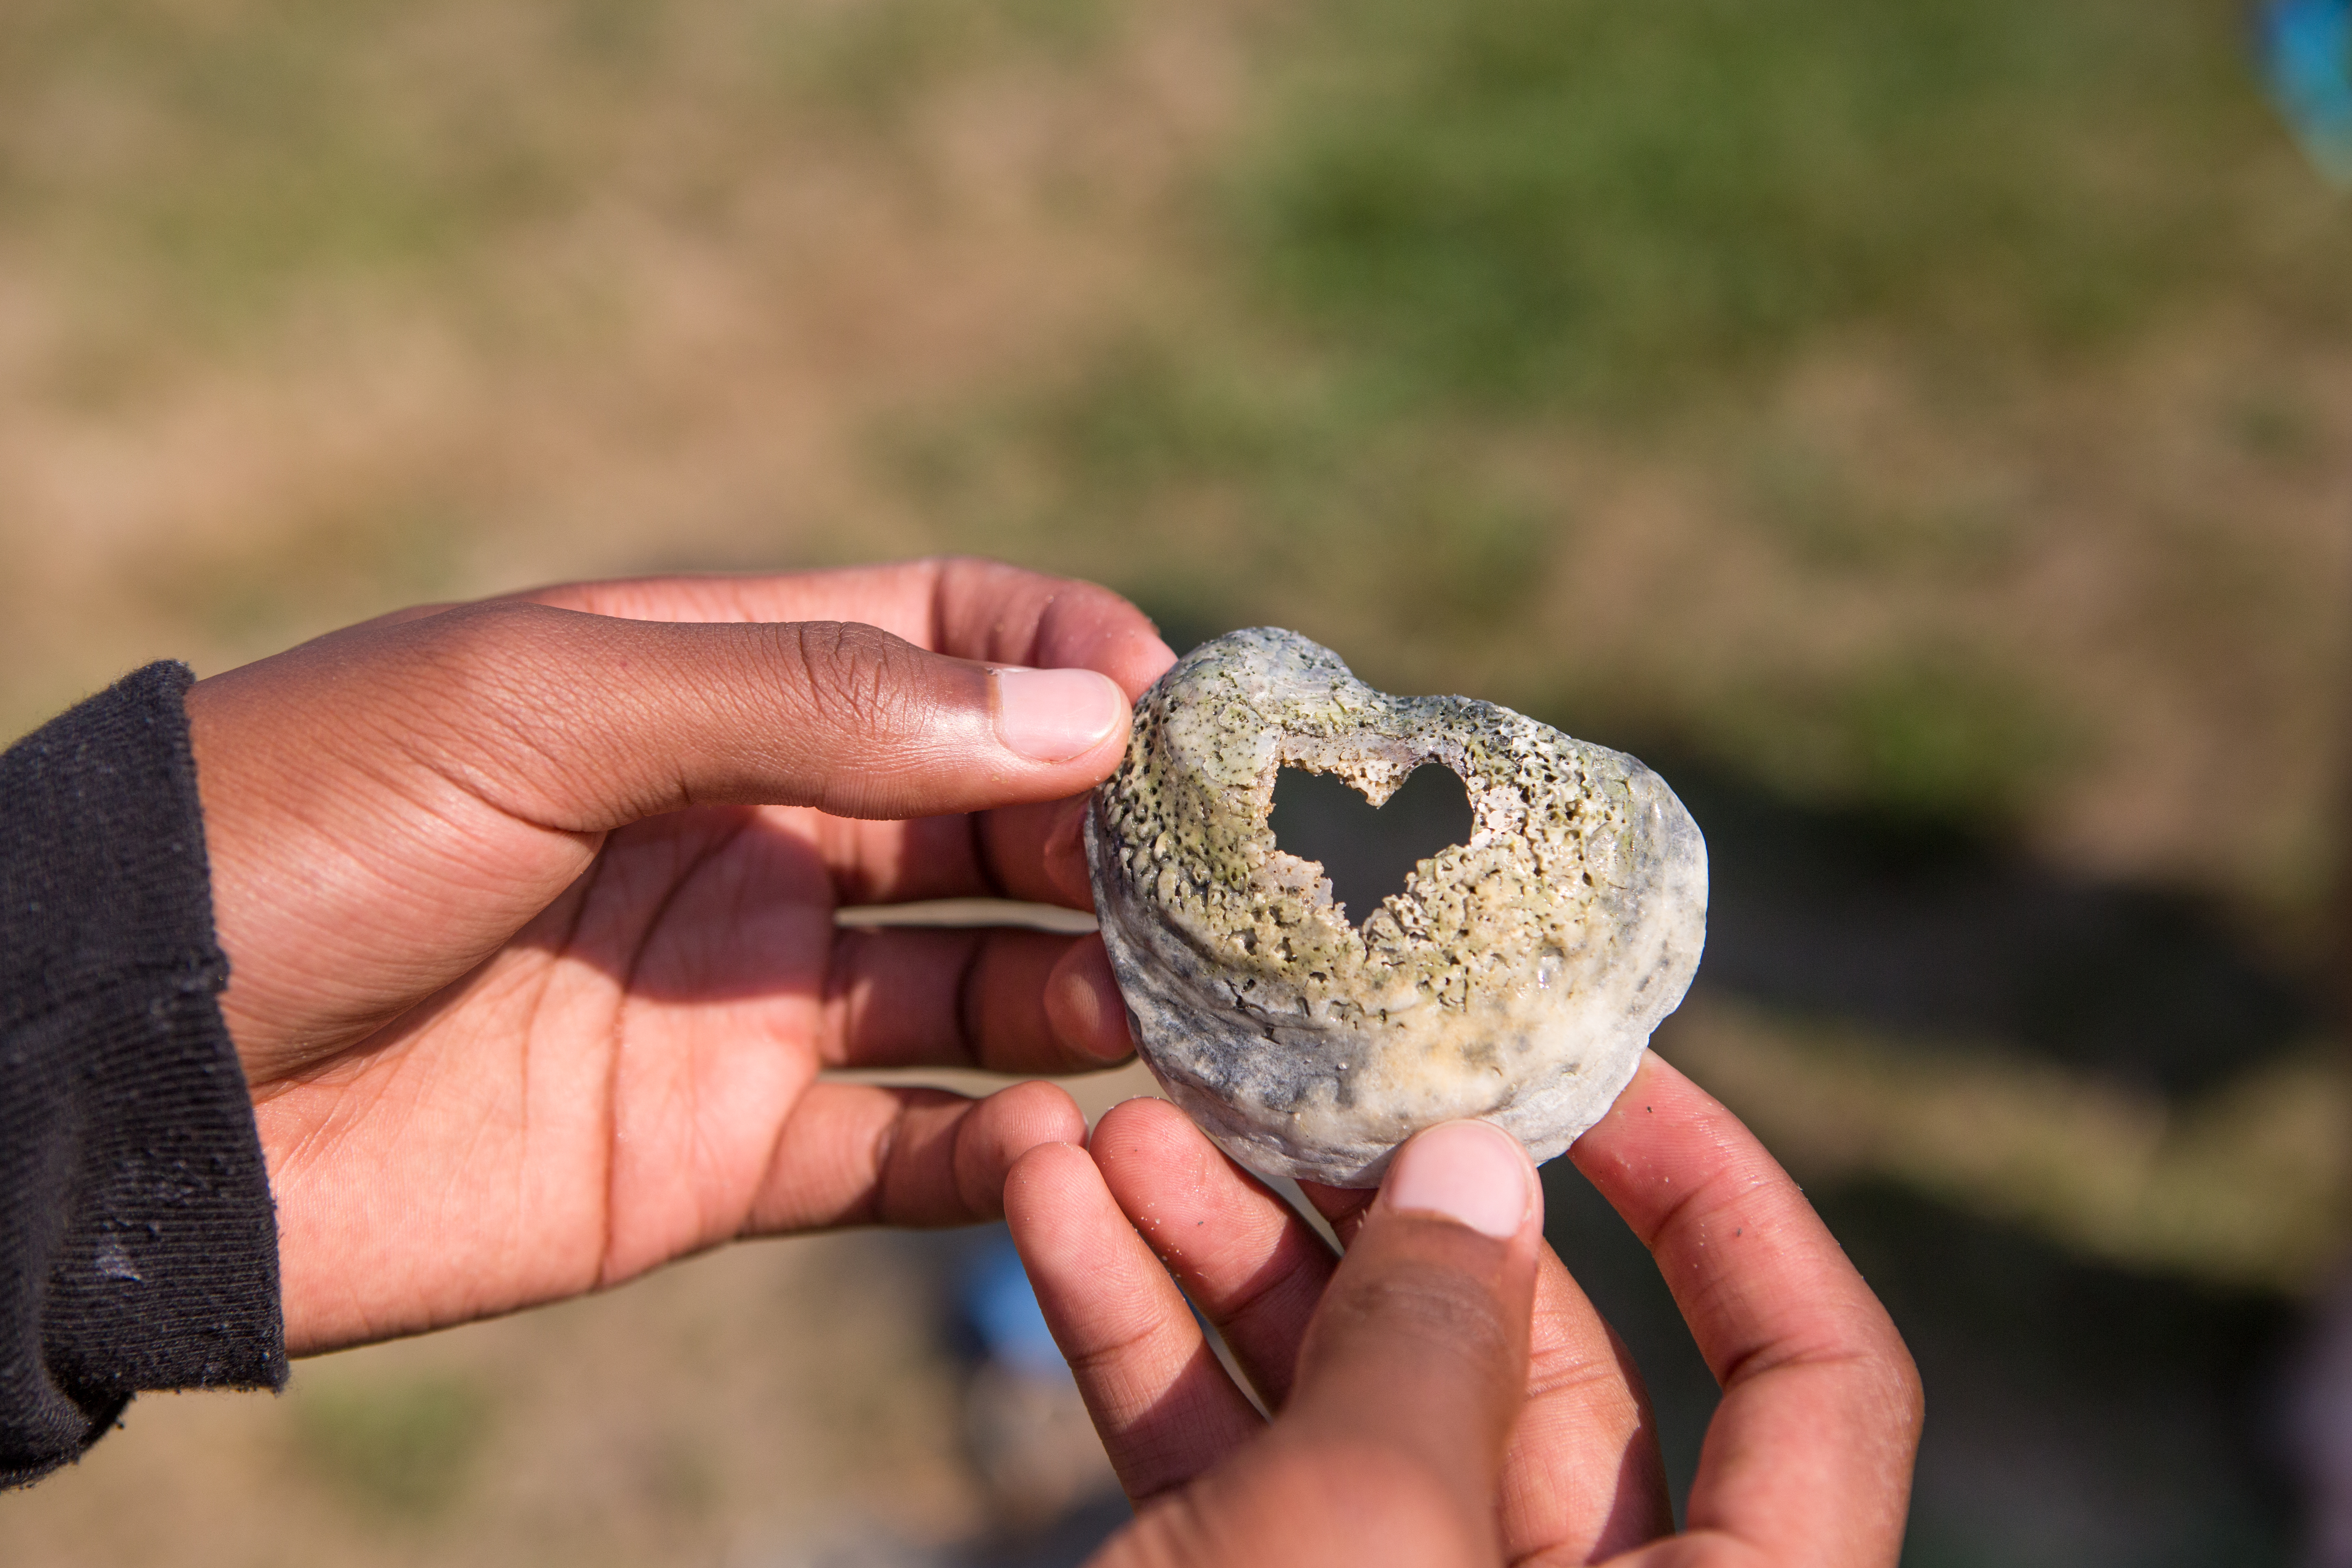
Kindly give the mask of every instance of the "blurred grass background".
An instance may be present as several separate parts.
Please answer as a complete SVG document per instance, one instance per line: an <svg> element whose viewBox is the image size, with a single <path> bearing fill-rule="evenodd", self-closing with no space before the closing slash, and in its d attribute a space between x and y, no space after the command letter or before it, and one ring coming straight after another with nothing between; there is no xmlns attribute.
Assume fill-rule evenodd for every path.
<svg viewBox="0 0 2352 1568"><path fill-rule="evenodd" d="M1601 5L1598 0L14 0L0 16L0 723L12 735L152 656L216 669L396 604L593 574L778 567L969 549L1112 583L1188 640L1265 621L1327 640L1378 686L1486 695L1657 760L1690 797L1717 851L1717 937L1699 994L1659 1043L1747 1113L1801 1173L1954 1397L1928 1438L1916 1563L2284 1562L2295 1523L2263 1416L2295 1321L2347 1241L2352 1092L2319 990L2332 963L2352 563L2352 211L2304 164L2251 75L2244 11L2225 0ZM889 1518L900 1464L909 1541L981 1531L986 1510L937 1436L949 1379L924 1348L920 1289L848 1312L803 1299L802 1270L893 1280L896 1253L835 1245L698 1263L603 1302L304 1368L286 1402L146 1401L80 1471L0 1506L11 1561L784 1561L836 1514ZM693 1279L774 1345L774 1404L688 1418L713 1381ZM588 1321L637 1396L531 1370ZM1660 1399L1685 1463L1706 1391Z"/></svg>

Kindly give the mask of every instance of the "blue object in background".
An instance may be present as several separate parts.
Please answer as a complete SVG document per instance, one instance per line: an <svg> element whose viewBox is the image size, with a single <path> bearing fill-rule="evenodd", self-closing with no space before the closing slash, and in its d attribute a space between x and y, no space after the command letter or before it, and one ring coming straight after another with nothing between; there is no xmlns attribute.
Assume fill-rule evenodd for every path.
<svg viewBox="0 0 2352 1568"><path fill-rule="evenodd" d="M2259 14L2259 43L2263 70L2273 100L2315 169L2335 186L2352 188L2352 0L2269 0Z"/></svg>
<svg viewBox="0 0 2352 1568"><path fill-rule="evenodd" d="M1052 1336L1011 1238L1001 1236L975 1258L963 1275L958 1294L958 1303L990 1358L1025 1376L1065 1381L1071 1374Z"/></svg>

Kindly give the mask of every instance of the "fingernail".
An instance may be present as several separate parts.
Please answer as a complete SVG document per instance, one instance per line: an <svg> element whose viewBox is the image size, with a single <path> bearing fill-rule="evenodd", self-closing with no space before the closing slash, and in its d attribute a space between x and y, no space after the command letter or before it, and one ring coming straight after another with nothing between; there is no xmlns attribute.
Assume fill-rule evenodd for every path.
<svg viewBox="0 0 2352 1568"><path fill-rule="evenodd" d="M1010 750L1037 762L1061 762L1088 752L1114 732L1125 720L1129 708L1120 689L1106 676L1087 669L999 668L993 672L996 699L995 721L1000 739Z"/></svg>
<svg viewBox="0 0 2352 1568"><path fill-rule="evenodd" d="M1510 1135L1486 1122L1465 1120L1439 1124L1416 1135L1398 1152L1384 1183L1384 1197L1391 1210L1436 1213L1490 1237L1506 1240L1517 1233L1528 1215L1531 1194L1528 1159Z"/></svg>

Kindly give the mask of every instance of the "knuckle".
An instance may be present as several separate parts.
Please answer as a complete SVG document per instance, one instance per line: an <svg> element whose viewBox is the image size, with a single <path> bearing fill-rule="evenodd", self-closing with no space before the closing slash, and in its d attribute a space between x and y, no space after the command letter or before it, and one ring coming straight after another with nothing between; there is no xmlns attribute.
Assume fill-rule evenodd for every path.
<svg viewBox="0 0 2352 1568"><path fill-rule="evenodd" d="M413 624L427 635L436 635L448 646L472 649L509 647L538 639L557 627L580 620L579 613L540 603L518 600L490 600L458 605Z"/></svg>
<svg viewBox="0 0 2352 1568"><path fill-rule="evenodd" d="M578 613L527 602L494 601L462 605L413 623L421 657L440 674L469 688L520 691L541 683L568 664L568 656L580 651L581 634L594 623Z"/></svg>
<svg viewBox="0 0 2352 1568"><path fill-rule="evenodd" d="M526 729L545 705L534 700L569 664L562 650L574 643L582 618L573 613L526 602L491 601L460 605L409 624L406 628L415 696L444 721L461 718L501 722L508 729Z"/></svg>
<svg viewBox="0 0 2352 1568"><path fill-rule="evenodd" d="M783 628L790 640L787 652L798 673L796 694L812 719L831 728L867 736L900 734L916 726L928 701L923 665L927 656L911 645L876 627L856 623L808 621Z"/></svg>

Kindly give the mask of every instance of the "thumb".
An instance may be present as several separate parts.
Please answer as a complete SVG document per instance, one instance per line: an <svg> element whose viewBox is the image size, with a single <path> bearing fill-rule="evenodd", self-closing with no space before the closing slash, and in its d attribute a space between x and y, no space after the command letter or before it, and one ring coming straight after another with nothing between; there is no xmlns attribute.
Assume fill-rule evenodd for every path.
<svg viewBox="0 0 2352 1568"><path fill-rule="evenodd" d="M1410 1563L1423 1568L1495 1564L1502 1559L1497 1520L1500 1472L1510 1431L1524 1397L1542 1204L1533 1164L1514 1139L1483 1121L1454 1121L1424 1131L1402 1147L1308 1323L1289 1401L1265 1438L1160 1507L1146 1512L1108 1562L1307 1565Z"/></svg>
<svg viewBox="0 0 2352 1568"><path fill-rule="evenodd" d="M1498 1477L1510 1428L1524 1397L1537 1259L1543 1217L1541 1189L1532 1163L1515 1138L1484 1121L1461 1120L1424 1131L1402 1148L1317 1310L1300 1350L1295 1390L1284 1417L1301 1441L1377 1445L1412 1459L1416 1468L1442 1482L1458 1513L1491 1532Z"/></svg>
<svg viewBox="0 0 2352 1568"><path fill-rule="evenodd" d="M740 802L814 806L837 816L887 818L929 816L1062 798L1090 787L1116 766L1126 734L1129 704L1110 678L1088 669L1032 670L948 658L858 623L708 624L632 621L521 602L468 605L404 624L358 627L341 637L382 645L341 650L343 669L386 689L375 710L398 717L404 749L515 815L551 826L591 833L696 804Z"/></svg>

